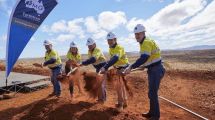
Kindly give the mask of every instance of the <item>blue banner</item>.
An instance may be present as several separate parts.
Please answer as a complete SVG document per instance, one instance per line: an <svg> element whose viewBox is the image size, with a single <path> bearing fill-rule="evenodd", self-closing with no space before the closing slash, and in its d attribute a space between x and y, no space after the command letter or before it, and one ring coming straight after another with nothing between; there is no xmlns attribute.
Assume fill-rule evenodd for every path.
<svg viewBox="0 0 215 120"><path fill-rule="evenodd" d="M41 24L57 4L57 0L17 0L17 2L11 14L8 31L7 45L6 62L6 78L8 77L15 63L28 42Z"/></svg>

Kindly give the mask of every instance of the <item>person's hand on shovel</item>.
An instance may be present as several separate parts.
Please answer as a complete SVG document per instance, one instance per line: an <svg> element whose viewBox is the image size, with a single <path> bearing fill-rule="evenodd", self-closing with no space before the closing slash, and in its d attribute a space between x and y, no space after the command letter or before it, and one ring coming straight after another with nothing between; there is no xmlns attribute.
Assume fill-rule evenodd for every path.
<svg viewBox="0 0 215 120"><path fill-rule="evenodd" d="M44 68L42 67L44 66L43 63L33 63L33 66L38 67Z"/></svg>
<svg viewBox="0 0 215 120"><path fill-rule="evenodd" d="M123 72L124 75L129 74L130 74L131 70L131 67L129 65Z"/></svg>
<svg viewBox="0 0 215 120"><path fill-rule="evenodd" d="M99 72L99 74L104 74L106 71L107 70L103 67L102 67Z"/></svg>

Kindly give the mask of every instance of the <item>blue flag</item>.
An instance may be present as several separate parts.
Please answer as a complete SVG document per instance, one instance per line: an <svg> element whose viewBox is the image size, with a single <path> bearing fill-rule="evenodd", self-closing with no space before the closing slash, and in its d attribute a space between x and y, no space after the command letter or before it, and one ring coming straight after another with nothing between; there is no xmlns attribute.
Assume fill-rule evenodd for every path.
<svg viewBox="0 0 215 120"><path fill-rule="evenodd" d="M6 78L8 77L14 65L24 48L38 28L42 23L44 20L57 4L57 0L17 0L17 2L11 14L8 31L7 45L6 62ZM7 85L7 80L6 83Z"/></svg>

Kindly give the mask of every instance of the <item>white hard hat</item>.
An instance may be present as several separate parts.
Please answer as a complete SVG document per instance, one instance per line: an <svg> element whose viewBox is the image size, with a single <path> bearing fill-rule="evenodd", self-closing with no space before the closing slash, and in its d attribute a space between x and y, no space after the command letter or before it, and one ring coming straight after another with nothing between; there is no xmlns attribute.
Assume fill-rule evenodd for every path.
<svg viewBox="0 0 215 120"><path fill-rule="evenodd" d="M50 41L46 40L45 40L43 44L44 46L47 45L52 45L52 43Z"/></svg>
<svg viewBox="0 0 215 120"><path fill-rule="evenodd" d="M144 26L141 24L137 24L135 28L134 29L134 33L145 32L146 31Z"/></svg>
<svg viewBox="0 0 215 120"><path fill-rule="evenodd" d="M110 32L109 32L107 35L106 39L109 40L107 39L112 39L116 38L116 35L114 33Z"/></svg>
<svg viewBox="0 0 215 120"><path fill-rule="evenodd" d="M70 44L70 47L76 47L77 49L77 45L72 41Z"/></svg>
<svg viewBox="0 0 215 120"><path fill-rule="evenodd" d="M91 45L95 44L95 42L92 38L88 38L87 41L86 45L88 46Z"/></svg>

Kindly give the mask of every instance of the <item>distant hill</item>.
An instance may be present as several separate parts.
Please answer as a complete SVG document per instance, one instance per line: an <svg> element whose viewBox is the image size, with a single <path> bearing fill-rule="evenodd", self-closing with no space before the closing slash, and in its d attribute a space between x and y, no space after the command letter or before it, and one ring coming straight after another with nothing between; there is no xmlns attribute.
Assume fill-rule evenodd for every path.
<svg viewBox="0 0 215 120"><path fill-rule="evenodd" d="M178 50L204 50L211 49L215 49L215 45L202 45L198 46L194 46L180 49Z"/></svg>
<svg viewBox="0 0 215 120"><path fill-rule="evenodd" d="M194 46L185 48L175 49L162 49L162 55L166 55L179 54L184 54L184 52L194 53L199 52L206 52L208 51L213 52L214 49L215 51L215 45L202 45L198 46ZM140 56L139 55L139 51L129 51L131 52L126 52L127 56L132 57ZM36 61L34 60L38 61L43 60L45 59L42 57L38 57L40 58L21 58L18 60L23 61L27 60ZM88 57L88 55L86 54L82 54L82 58L85 59L89 58ZM61 57L64 62L66 60L66 56L64 55L61 56ZM104 54L108 59L109 57L109 56L108 52L104 52ZM5 60L4 58L0 58L0 62L4 62Z"/></svg>

